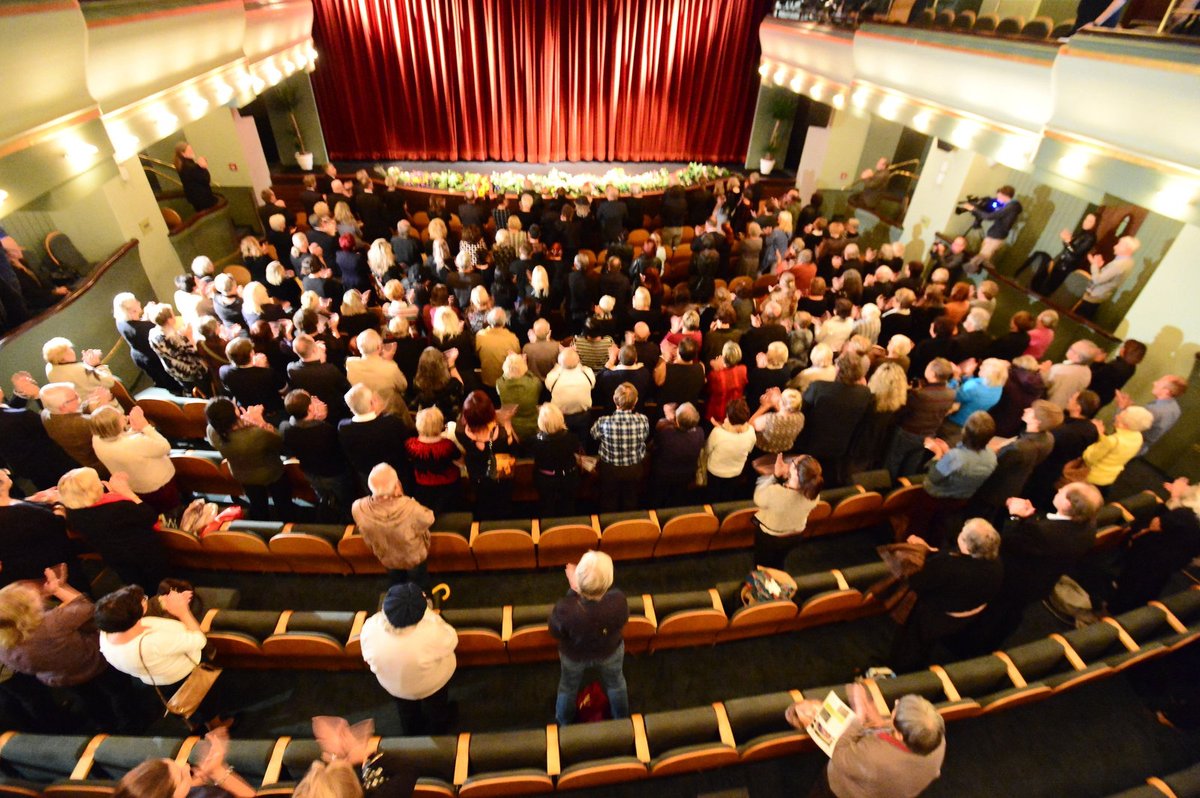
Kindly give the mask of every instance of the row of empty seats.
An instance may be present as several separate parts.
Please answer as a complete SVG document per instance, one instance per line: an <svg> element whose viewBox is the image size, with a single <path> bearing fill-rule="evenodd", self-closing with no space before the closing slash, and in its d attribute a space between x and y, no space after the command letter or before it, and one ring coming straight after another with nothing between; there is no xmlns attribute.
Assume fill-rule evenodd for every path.
<svg viewBox="0 0 1200 798"><path fill-rule="evenodd" d="M680 647L699 646L790 631L854 619L884 610L883 604L867 593L869 588L887 576L886 566L879 561L844 569L794 575L798 592L790 599L743 606L740 598L743 581L727 581L707 590L627 596L630 618L624 632L627 652L636 654ZM214 609L208 611L201 624L223 665L235 667L353 669L363 668L359 635L369 611L320 612ZM559 645L549 632L548 620L554 605L549 603L460 609L444 608L441 616L455 628L459 639L456 656L460 666L504 664L556 659Z"/></svg>
<svg viewBox="0 0 1200 798"><path fill-rule="evenodd" d="M436 519L432 529L428 563L432 572L523 569L558 566L575 561L586 551L597 548L620 560L653 558L750 547L753 542L754 503L742 501L558 518L476 521L470 513L445 513ZM353 525L300 524L241 520L225 523L220 529L199 535L167 527L159 531L174 564L188 568L309 573L381 573L385 571ZM893 489L886 471L856 474L852 486L825 491L809 516L803 538L813 538L889 524L900 539L907 533L910 516L931 501L917 479L904 479ZM1104 506L1098 517L1098 547L1118 546L1133 524L1144 522L1156 512L1161 500L1148 490Z"/></svg>
<svg viewBox="0 0 1200 798"><path fill-rule="evenodd" d="M634 715L628 719L504 732L379 739L376 744L384 750L401 752L422 774L416 794L425 798L484 798L593 787L728 766L814 750L812 739L786 724L783 713L790 704L804 698L823 699L831 690L846 699L842 684L725 700L705 706ZM1200 637L1200 586L1081 629L983 656L882 680L866 680L866 688L884 715L897 698L914 692L932 701L947 720L980 716L1046 698L1180 648ZM0 794L30 798L96 798L110 793L116 780L148 757L171 757L180 762L194 761L197 738L47 736L11 733L0 736ZM231 741L228 760L263 796L287 796L320 752L314 741L281 737L276 739ZM1171 794L1163 791L1134 796Z"/></svg>
<svg viewBox="0 0 1200 798"><path fill-rule="evenodd" d="M1200 798L1200 763L1163 777L1149 777L1144 784L1125 790L1109 798Z"/></svg>
<svg viewBox="0 0 1200 798"><path fill-rule="evenodd" d="M1016 37L1038 41L1057 40L1071 35L1076 24L1073 19L1056 25L1053 19L1047 16L1037 16L1027 21L1020 15L1001 18L994 14L977 14L972 10L955 11L950 9L944 9L935 13L932 9L925 9L915 23L915 27L930 28L972 34Z"/></svg>

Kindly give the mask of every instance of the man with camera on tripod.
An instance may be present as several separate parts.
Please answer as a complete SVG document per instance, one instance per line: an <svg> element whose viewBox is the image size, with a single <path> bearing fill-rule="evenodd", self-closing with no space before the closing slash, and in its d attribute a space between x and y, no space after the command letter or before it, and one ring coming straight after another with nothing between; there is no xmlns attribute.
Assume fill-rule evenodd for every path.
<svg viewBox="0 0 1200 798"><path fill-rule="evenodd" d="M960 203L959 208L971 213L976 220L973 226L982 226L982 222L992 222L986 231L978 253L968 265L967 271L976 274L984 263L991 265L993 257L1005 243L1017 219L1024 209L1015 198L1015 189L1008 184L997 189L994 199L989 201L969 201Z"/></svg>

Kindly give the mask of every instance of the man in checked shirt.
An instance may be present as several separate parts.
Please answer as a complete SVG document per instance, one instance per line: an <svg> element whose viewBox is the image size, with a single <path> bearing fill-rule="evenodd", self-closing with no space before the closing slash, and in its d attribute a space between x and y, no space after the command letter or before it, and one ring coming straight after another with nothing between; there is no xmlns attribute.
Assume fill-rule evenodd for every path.
<svg viewBox="0 0 1200 798"><path fill-rule="evenodd" d="M606 512L623 511L637 509L648 435L650 430L647 417L634 411L638 400L638 392L630 382L624 382L613 391L616 410L613 414L601 417L593 424L591 435L599 441L599 472L602 509Z"/></svg>

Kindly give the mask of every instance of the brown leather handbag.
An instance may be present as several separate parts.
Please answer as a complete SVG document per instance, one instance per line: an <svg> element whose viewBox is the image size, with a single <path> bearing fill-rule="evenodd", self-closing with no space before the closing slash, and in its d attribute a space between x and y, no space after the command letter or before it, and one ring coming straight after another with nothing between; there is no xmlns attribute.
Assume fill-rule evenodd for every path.
<svg viewBox="0 0 1200 798"><path fill-rule="evenodd" d="M139 659L150 678L154 689L165 709L164 715L176 715L186 722L197 710L222 672L221 668L205 662L196 662L193 670L170 698L166 698L154 680L153 674L147 666L142 655L144 636L139 640L138 649Z"/></svg>

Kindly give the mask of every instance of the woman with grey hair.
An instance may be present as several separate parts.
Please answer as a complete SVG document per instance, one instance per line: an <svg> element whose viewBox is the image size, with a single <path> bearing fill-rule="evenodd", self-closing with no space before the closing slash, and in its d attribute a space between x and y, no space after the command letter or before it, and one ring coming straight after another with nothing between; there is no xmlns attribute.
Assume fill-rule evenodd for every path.
<svg viewBox="0 0 1200 798"><path fill-rule="evenodd" d="M906 622L893 641L890 664L897 673L912 671L927 665L935 643L940 639L963 629L982 613L1001 588L1003 577L1003 564L999 558L1000 538L994 527L981 517L967 520L958 536L955 551L938 550L916 535L908 537L908 543L928 549L923 568L907 578L908 585L918 596Z"/></svg>
<svg viewBox="0 0 1200 798"><path fill-rule="evenodd" d="M568 564L565 570L570 589L565 597L556 604L549 618L550 633L558 640L561 671L556 702L556 722L563 727L575 719L576 697L585 672L590 666L598 670L601 682L606 692L614 719L629 717L627 685L623 674L624 644L622 631L629 618L626 596L619 590L613 589L613 564L610 555L597 551L587 551L577 564Z"/></svg>

